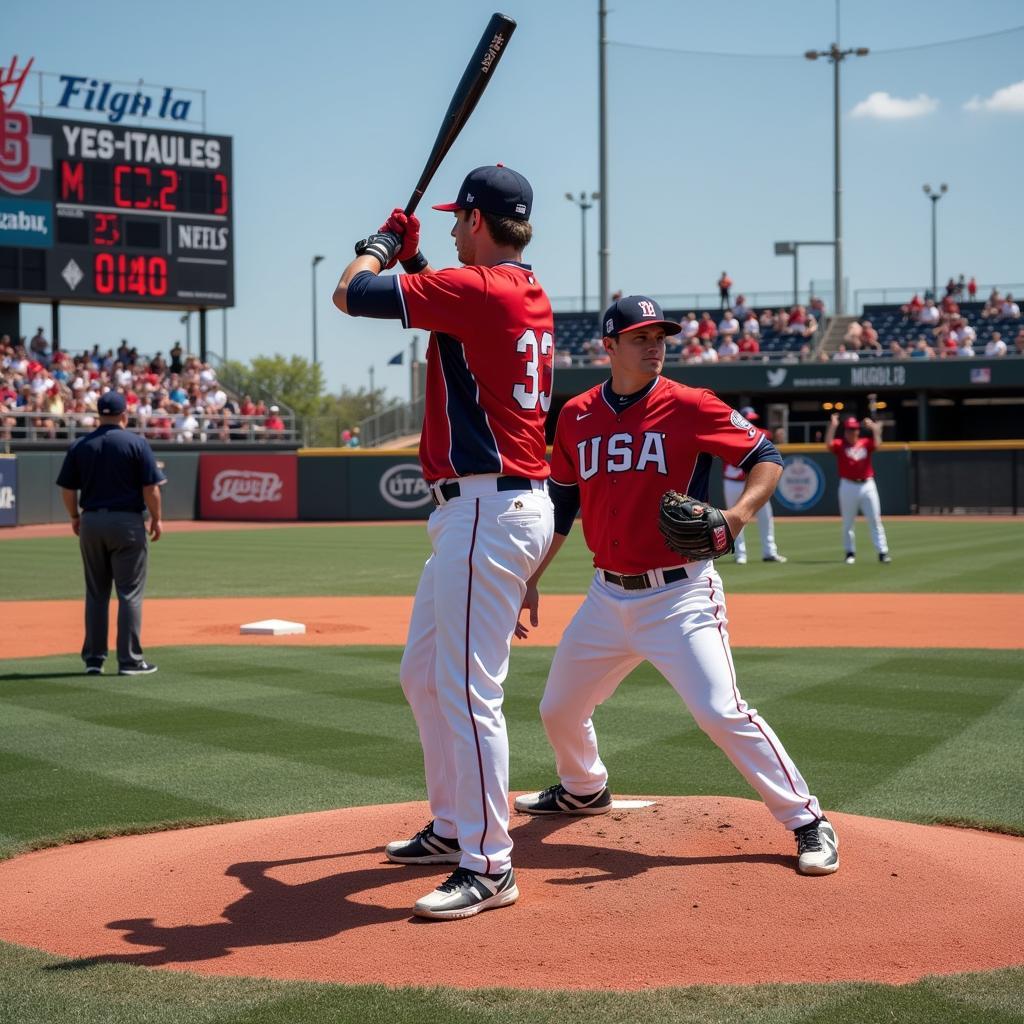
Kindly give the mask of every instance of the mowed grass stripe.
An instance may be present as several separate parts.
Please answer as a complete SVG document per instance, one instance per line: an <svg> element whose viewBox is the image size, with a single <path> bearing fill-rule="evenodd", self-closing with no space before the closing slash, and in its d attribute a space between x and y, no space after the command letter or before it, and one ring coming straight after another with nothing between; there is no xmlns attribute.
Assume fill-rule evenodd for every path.
<svg viewBox="0 0 1024 1024"><path fill-rule="evenodd" d="M936 821L961 824L961 817L947 812L950 803L972 806L971 822L987 827L1000 827L1005 821L1005 808L1020 806L1023 782L1021 726L1024 721L1024 683L1018 683L1017 687L987 713L976 717L940 743L850 802L849 810L881 817L904 818L909 802ZM935 787L934 780L941 780L941 786Z"/></svg>
<svg viewBox="0 0 1024 1024"><path fill-rule="evenodd" d="M412 595L430 548L424 524L286 528L216 532L176 532L172 522L160 543L151 548L148 597L175 597L302 595ZM881 567L862 523L858 525L858 562L852 566L842 564L843 546L840 523L777 519L777 543L790 560L787 565L762 564L755 526L748 537L750 564L740 567L727 557L719 562L729 592L785 593L826 592L1021 593L1024 589L1024 545L1020 545L1021 525L1015 522L926 521L906 518L886 522L894 564ZM4 567L2 600L82 599L82 573L76 538L68 537L2 541L0 555ZM544 576L543 590L549 593L583 593L590 582L593 563L577 524L559 556Z"/></svg>
<svg viewBox="0 0 1024 1024"><path fill-rule="evenodd" d="M0 734L0 752L39 762L26 777L15 761L7 769L17 780L0 792L0 819L11 832L7 804L18 803L18 841L42 840L97 821L132 828L167 819L170 800L186 801L185 819L202 813L243 819L341 806L423 799L422 760L410 711L396 696L399 648L290 648L272 653L291 665L284 700L273 687L248 683L266 668L266 648L166 649L154 652L162 672L139 680L58 678L67 659L51 658L4 664L7 678L0 678L0 712L10 727ZM986 757L990 722L1000 723L1008 752L1019 748L1012 731L1024 726L1017 652L880 651L844 649L832 652L743 650L735 655L741 688L750 706L760 708L825 806L887 816L898 792L898 817L921 821L958 819L1024 832L1024 812L1014 794L1024 788L1024 768L1009 755ZM603 755L619 793L754 795L744 780L697 726L669 684L649 666L641 666L594 715ZM512 789L537 789L553 781L555 763L537 712L552 650L523 648L515 653L505 706L511 741ZM65 791L107 811L73 820L74 798L55 820L47 807L54 767L70 774L61 782ZM954 769L973 761L975 787L952 787L942 769L945 750ZM138 792L126 808L117 786ZM223 674L222 686L211 685L210 672ZM992 777L984 800L978 798L986 776ZM303 710L306 692L316 713Z"/></svg>

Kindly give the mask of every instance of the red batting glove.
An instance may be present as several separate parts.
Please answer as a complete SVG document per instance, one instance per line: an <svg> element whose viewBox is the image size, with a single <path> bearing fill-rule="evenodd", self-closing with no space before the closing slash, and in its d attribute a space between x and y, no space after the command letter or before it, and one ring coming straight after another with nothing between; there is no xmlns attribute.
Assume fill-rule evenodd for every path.
<svg viewBox="0 0 1024 1024"><path fill-rule="evenodd" d="M402 208L395 208L380 230L398 234L402 239L402 245L397 255L397 261L402 261L412 258L419 251L420 239L420 223L415 214L407 215Z"/></svg>

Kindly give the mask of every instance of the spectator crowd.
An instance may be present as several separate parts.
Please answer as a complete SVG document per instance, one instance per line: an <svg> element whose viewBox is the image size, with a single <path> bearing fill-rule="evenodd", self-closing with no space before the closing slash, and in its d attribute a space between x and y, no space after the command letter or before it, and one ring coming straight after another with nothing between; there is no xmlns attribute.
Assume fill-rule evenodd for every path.
<svg viewBox="0 0 1024 1024"><path fill-rule="evenodd" d="M123 393L128 406L129 426L155 442L228 441L270 437L287 429L277 406L269 407L247 395L236 401L221 385L213 368L175 343L166 357L159 351L151 358L143 356L124 339L118 348L102 351L98 344L76 356L50 344L41 327L31 339L15 342L7 335L0 336L0 439L65 439L98 427L97 403L101 395L111 390Z"/></svg>

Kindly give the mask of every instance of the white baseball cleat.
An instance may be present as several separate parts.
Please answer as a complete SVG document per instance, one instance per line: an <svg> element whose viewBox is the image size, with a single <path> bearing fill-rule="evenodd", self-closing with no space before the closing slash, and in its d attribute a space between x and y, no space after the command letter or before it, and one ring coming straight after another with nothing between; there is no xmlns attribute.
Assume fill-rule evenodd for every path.
<svg viewBox="0 0 1024 1024"><path fill-rule="evenodd" d="M846 565L851 565L855 564L855 555L852 553L847 553L844 560Z"/></svg>
<svg viewBox="0 0 1024 1024"><path fill-rule="evenodd" d="M747 559L745 555L737 555L735 558L735 564L739 565L743 565L747 564Z"/></svg>
<svg viewBox="0 0 1024 1024"><path fill-rule="evenodd" d="M465 868L459 867L437 888L416 902L413 912L416 916L445 920L466 918L487 910L509 905L518 899L519 893L512 867L503 873L491 874L477 873Z"/></svg>
<svg viewBox="0 0 1024 1024"><path fill-rule="evenodd" d="M838 847L838 838L832 825L825 816L794 831L798 852L798 872L807 875L822 875L834 873L839 868Z"/></svg>

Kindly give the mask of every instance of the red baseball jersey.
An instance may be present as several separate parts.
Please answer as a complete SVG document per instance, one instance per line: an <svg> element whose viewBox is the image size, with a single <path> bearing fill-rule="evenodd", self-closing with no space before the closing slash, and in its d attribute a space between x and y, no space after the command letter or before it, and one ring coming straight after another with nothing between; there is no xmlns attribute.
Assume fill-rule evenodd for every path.
<svg viewBox="0 0 1024 1024"><path fill-rule="evenodd" d="M873 437L859 437L853 446L847 444L842 438L836 438L832 441L831 448L838 461L838 473L841 479L847 479L860 481L874 476L871 457L876 445Z"/></svg>
<svg viewBox="0 0 1024 1024"><path fill-rule="evenodd" d="M550 301L528 265L510 262L491 267L468 266L424 274L407 274L398 278L404 326L430 330L424 421L419 450L424 478L430 482L469 475L498 473L542 479L549 475L544 424L551 400L554 326Z"/></svg>
<svg viewBox="0 0 1024 1024"><path fill-rule="evenodd" d="M661 496L670 487L706 501L713 458L750 468L762 450L775 450L764 434L709 390L691 388L663 377L656 377L643 397L619 411L617 398L608 381L568 401L559 415L552 455L551 481L579 488L585 538L597 567L626 575L683 564L685 560L667 548L656 527Z"/></svg>

